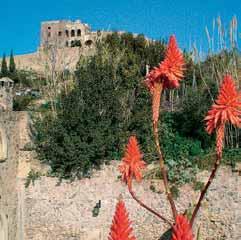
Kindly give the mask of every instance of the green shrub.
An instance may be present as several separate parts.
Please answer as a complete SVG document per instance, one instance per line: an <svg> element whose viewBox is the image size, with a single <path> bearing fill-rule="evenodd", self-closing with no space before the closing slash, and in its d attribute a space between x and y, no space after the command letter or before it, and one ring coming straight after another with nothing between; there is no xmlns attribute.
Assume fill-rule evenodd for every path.
<svg viewBox="0 0 241 240"><path fill-rule="evenodd" d="M194 191L201 191L205 185L203 182L197 181L195 180L193 183L193 187Z"/></svg>
<svg viewBox="0 0 241 240"><path fill-rule="evenodd" d="M152 67L158 64L163 58L165 44L160 41L148 43L142 35L135 37L128 33L121 35L115 33L107 36L104 42L99 42L95 56L80 59L75 72L76 86L68 95L58 96L57 113L54 117L50 114L48 105L42 106L40 110L42 117L34 122L37 131L36 140L37 150L41 159L50 165L55 176L66 177L75 177L90 176L91 170L95 168L99 168L102 163L111 159L119 159L129 136L133 134L137 135L141 148L144 153L145 161L150 162L157 160L157 156L153 154L155 146L152 133L150 96L143 83L147 64ZM164 110L161 114L162 120L160 124L160 138L167 166L170 181L182 184L193 180L198 168L209 168L212 158L204 154L210 147L214 145L214 139L205 132L203 121L205 115L212 103L210 96L210 91L215 96L217 87L213 81L205 79L209 86L209 90L200 80L200 76L197 76L197 88L191 87L193 72L198 67L190 59L186 53L189 68L185 79L187 92L177 104L177 110L171 113Z"/></svg>
<svg viewBox="0 0 241 240"><path fill-rule="evenodd" d="M182 136L194 139L200 141L202 148L206 149L210 147L214 142L214 137L210 137L205 130L204 119L207 112L212 104L210 97L208 94L207 90L203 89L193 90L190 89L188 94L185 98L179 111L176 111L174 115L174 120L175 124L173 126Z"/></svg>
<svg viewBox="0 0 241 240"><path fill-rule="evenodd" d="M232 149L225 149L224 153L223 158L224 163L229 165L234 169L236 165L236 163L241 162L241 149L239 148L236 148Z"/></svg>
<svg viewBox="0 0 241 240"><path fill-rule="evenodd" d="M30 172L29 172L25 182L25 188L28 188L32 182L33 187L35 182L35 181L41 178L41 173L32 169L31 168Z"/></svg>
<svg viewBox="0 0 241 240"><path fill-rule="evenodd" d="M175 114L171 113L164 113L162 117L162 121L160 129L161 129L161 142L163 149L166 164L168 168L168 176L170 181L180 184L186 183L192 181L198 169L195 159L198 156L202 155L203 151L201 147L200 141L185 137L181 136L175 129L173 125L175 124Z"/></svg>
<svg viewBox="0 0 241 240"><path fill-rule="evenodd" d="M35 97L29 96L16 96L15 98L14 96L13 103L13 110L16 111L24 111L28 110L28 108L30 104L34 98Z"/></svg>
<svg viewBox="0 0 241 240"><path fill-rule="evenodd" d="M145 58L145 61L140 57L143 49L137 46L146 46L144 53L148 47L144 39L139 36L134 45L130 47L125 35L121 37L119 35L117 43L118 47L112 48L112 44L115 40L115 33L111 38L107 39L105 43L99 44L96 55L88 58L81 58L77 66L76 73L76 86L67 96L63 95L60 99L60 105L57 111L57 116L53 118L51 114L47 114L41 119L35 120L35 126L37 131L36 140L37 150L41 159L50 164L52 171L61 177L80 177L89 175L94 168L99 168L102 163L111 159L118 158L121 151L126 143L129 134L137 134L144 152L151 146L151 137L145 137L151 134L151 128L149 119L151 110L148 103L144 108L142 104L150 102L148 92L144 90L143 82L145 65L149 58ZM157 46L158 55L158 62L161 55ZM159 46L161 43L152 44L154 49L155 44Z"/></svg>

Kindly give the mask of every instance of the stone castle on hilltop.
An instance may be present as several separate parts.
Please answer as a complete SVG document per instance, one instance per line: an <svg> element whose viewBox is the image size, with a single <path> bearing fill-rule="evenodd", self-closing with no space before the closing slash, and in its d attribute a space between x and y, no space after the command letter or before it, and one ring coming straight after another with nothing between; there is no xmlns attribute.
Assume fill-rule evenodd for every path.
<svg viewBox="0 0 241 240"><path fill-rule="evenodd" d="M71 71L75 68L76 64L81 56L87 56L92 55L95 51L96 42L106 36L112 33L111 31L92 31L89 25L78 20L74 21L68 20L57 20L55 21L46 21L41 23L40 36L40 43L36 52L28 54L20 55L15 56L15 62L18 69L33 70L39 72L43 72L46 65L46 61L51 57L45 55L47 51L43 51L50 49L54 50L56 57L56 63L57 67L61 69L63 60L64 58L64 62L68 62L68 67ZM48 51L52 54L54 51Z"/></svg>
<svg viewBox="0 0 241 240"><path fill-rule="evenodd" d="M80 58L80 56L90 56L94 54L96 49L95 47L97 42L104 38L108 35L113 33L113 31L99 30L93 31L89 25L78 20L73 21L69 20L55 20L53 21L45 21L41 23L40 34L40 43L37 49L37 51L29 54L19 55L15 56L15 62L18 69L28 70L37 72L42 73L46 72L46 66L55 63L55 69L61 71L66 69L72 71L75 69L76 65ZM119 31L116 33L121 34L126 33L123 31ZM151 39L146 38L147 42ZM136 36L139 34L134 34L132 35Z"/></svg>
<svg viewBox="0 0 241 240"><path fill-rule="evenodd" d="M56 21L50 21L42 22L41 27L41 37L40 48L45 48L51 46L56 46L60 48L69 47L91 47L101 35L105 35L109 32L95 31L91 31L90 25L83 23L79 20L74 21L66 20L58 20Z"/></svg>

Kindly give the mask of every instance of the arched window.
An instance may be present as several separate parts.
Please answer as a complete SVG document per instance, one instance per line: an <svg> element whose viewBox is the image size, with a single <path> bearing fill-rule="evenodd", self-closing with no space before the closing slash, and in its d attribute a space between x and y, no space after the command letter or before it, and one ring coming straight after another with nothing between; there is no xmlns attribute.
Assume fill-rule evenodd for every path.
<svg viewBox="0 0 241 240"><path fill-rule="evenodd" d="M77 31L77 36L81 36L81 30L79 28Z"/></svg>
<svg viewBox="0 0 241 240"><path fill-rule="evenodd" d="M66 41L65 46L68 47L69 45L68 41Z"/></svg>
<svg viewBox="0 0 241 240"><path fill-rule="evenodd" d="M75 45L75 41L71 41L71 47L74 47Z"/></svg>
<svg viewBox="0 0 241 240"><path fill-rule="evenodd" d="M71 37L74 37L75 35L75 30L71 30Z"/></svg>
<svg viewBox="0 0 241 240"><path fill-rule="evenodd" d="M69 31L67 30L65 30L66 37L69 37Z"/></svg>
<svg viewBox="0 0 241 240"><path fill-rule="evenodd" d="M76 40L75 43L75 47L81 47L82 45L81 46L81 41L80 40Z"/></svg>
<svg viewBox="0 0 241 240"><path fill-rule="evenodd" d="M91 40L87 40L85 43L86 46L90 47L93 43L93 41Z"/></svg>

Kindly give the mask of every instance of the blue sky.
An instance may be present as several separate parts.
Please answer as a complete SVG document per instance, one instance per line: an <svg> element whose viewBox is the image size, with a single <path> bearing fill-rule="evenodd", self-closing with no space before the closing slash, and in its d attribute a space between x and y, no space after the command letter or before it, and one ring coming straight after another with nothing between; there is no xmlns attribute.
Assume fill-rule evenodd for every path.
<svg viewBox="0 0 241 240"><path fill-rule="evenodd" d="M207 46L207 40L205 32L205 25L212 27L212 19L220 15L223 20L227 25L234 14L240 20L241 16L241 5L240 0L205 0L201 1L193 0L169 0L98 0L42 0L38 1L30 0L1 0L0 29L0 56L4 51L7 55L12 48L15 54L21 54L35 51L39 43L40 22L45 20L68 19L74 20L77 19L90 24L94 30L102 29L131 31L137 33L143 33L149 37L157 39L167 37L171 34L175 33L179 43L182 48L189 48L191 42L196 42L197 46L205 49Z"/></svg>

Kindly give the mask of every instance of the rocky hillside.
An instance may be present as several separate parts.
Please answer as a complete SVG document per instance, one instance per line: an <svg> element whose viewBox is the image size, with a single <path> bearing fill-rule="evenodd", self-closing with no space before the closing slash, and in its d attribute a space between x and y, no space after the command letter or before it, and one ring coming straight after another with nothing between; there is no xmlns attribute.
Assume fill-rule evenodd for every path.
<svg viewBox="0 0 241 240"><path fill-rule="evenodd" d="M127 192L126 187L119 181L117 167L119 163L114 161L110 165L106 166L100 171L96 172L92 178L75 181L70 183L64 181L60 183L58 179L44 176L24 190L25 202L26 232L30 239L46 240L55 239L61 240L68 239L83 239L88 240L107 239L108 234L118 195L122 194L130 214L130 218L134 224L134 230L138 240L157 240L167 230L167 226L138 206ZM240 229L241 225L241 178L237 172L232 172L230 168L222 166L204 202L195 226L201 227L201 232L202 240L237 240L241 239ZM141 184L135 186L137 194L148 205L166 215L170 215L170 209L162 188L163 185L161 180L146 180ZM198 190L196 193L190 185L186 185L180 188L180 196L177 200L178 211L182 212L195 202L199 194ZM95 217L93 214L93 209L100 199L101 207ZM207 178L208 172L205 171L199 174L198 178L203 181ZM154 192L150 189L153 184L161 187L159 193Z"/></svg>

